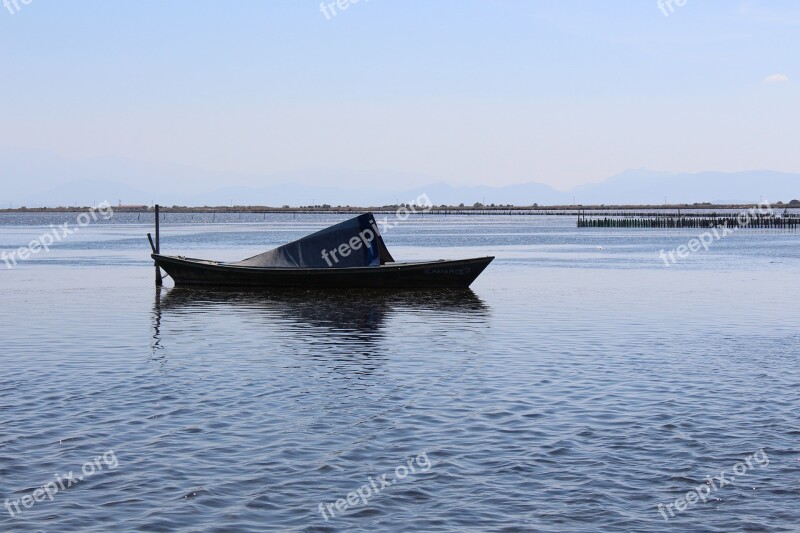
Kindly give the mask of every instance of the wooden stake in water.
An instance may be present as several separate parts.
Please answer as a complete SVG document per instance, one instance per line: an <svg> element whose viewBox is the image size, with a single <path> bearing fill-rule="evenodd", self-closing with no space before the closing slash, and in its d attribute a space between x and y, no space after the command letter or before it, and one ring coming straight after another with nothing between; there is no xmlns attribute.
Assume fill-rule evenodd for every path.
<svg viewBox="0 0 800 533"><path fill-rule="evenodd" d="M155 206L155 252L157 255L160 254L160 207L157 203ZM163 283L160 267L156 263L155 270L155 283L157 287L161 287Z"/></svg>

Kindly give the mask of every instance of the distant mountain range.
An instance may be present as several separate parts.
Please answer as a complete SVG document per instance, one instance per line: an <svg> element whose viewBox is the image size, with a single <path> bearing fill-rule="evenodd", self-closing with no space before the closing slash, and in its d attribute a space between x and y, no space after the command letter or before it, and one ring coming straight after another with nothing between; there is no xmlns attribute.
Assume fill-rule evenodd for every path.
<svg viewBox="0 0 800 533"><path fill-rule="evenodd" d="M548 185L537 183L525 183L498 187L486 186L455 186L444 183L435 183L410 189L396 184L423 181L422 177L397 174L346 176L368 185L364 187L337 187L308 185L323 173L299 173L258 177L205 171L174 165L151 165L118 158L101 158L78 161L63 158L49 153L0 147L0 207L48 207L95 204L104 201L116 204L152 204L194 206L251 205L281 206L322 205L378 206L411 201L424 192L435 205L483 204L546 205L611 205L628 204L757 203L763 199L772 202L800 199L800 174L760 170L731 173L709 172L675 174L642 169L625 171L602 182L579 186L567 191L560 191ZM275 184L258 187L220 185L257 181ZM344 175L334 176L324 172L325 179L345 179Z"/></svg>

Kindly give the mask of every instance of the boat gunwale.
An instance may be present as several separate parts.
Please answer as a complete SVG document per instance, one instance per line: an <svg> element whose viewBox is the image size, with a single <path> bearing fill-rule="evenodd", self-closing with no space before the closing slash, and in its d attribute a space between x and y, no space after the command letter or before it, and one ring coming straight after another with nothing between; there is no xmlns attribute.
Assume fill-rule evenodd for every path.
<svg viewBox="0 0 800 533"><path fill-rule="evenodd" d="M373 272L399 268L432 266L453 265L463 263L472 263L478 261L492 262L496 256L485 256L462 259L441 259L430 261L404 262L396 262L373 266L343 267L316 268L310 267L254 267L242 266L203 259L191 258L180 256L169 256L158 254L150 254L154 261L158 262L162 260L169 262L213 269L220 269L247 272L293 272L297 273L320 272L330 273L339 272L352 272L356 271Z"/></svg>

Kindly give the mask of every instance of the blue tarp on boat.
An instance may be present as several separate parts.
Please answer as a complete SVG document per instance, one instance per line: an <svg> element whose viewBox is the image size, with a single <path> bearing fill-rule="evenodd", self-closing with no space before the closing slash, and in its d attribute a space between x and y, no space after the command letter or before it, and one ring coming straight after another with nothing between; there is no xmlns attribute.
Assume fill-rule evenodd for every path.
<svg viewBox="0 0 800 533"><path fill-rule="evenodd" d="M238 266L266 268L339 268L377 266L394 261L380 234L372 214L367 213L324 229L306 237L236 263L231 264Z"/></svg>

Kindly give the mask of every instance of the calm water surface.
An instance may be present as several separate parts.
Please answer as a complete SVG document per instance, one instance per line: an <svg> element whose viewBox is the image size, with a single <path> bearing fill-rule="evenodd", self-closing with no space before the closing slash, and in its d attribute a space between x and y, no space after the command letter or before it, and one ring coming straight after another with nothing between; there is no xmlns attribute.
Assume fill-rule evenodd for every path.
<svg viewBox="0 0 800 533"><path fill-rule="evenodd" d="M799 531L800 519L800 234L744 230L668 268L657 255L687 242L698 230L576 230L574 217L415 217L384 233L396 259L434 259L496 254L497 259L468 292L224 292L155 288L145 233L151 230L146 215L121 214L93 224L10 270L1 262L0 483L0 531L659 531ZM225 215L167 215L162 245L166 253L227 260L246 257L344 218L331 216ZM0 215L0 251L20 247L75 214ZM674 501L725 471L728 483L679 513ZM21 500L73 471L75 482L49 497ZM657 505L673 504L673 516L666 522ZM349 493L370 490L366 506Z"/></svg>

